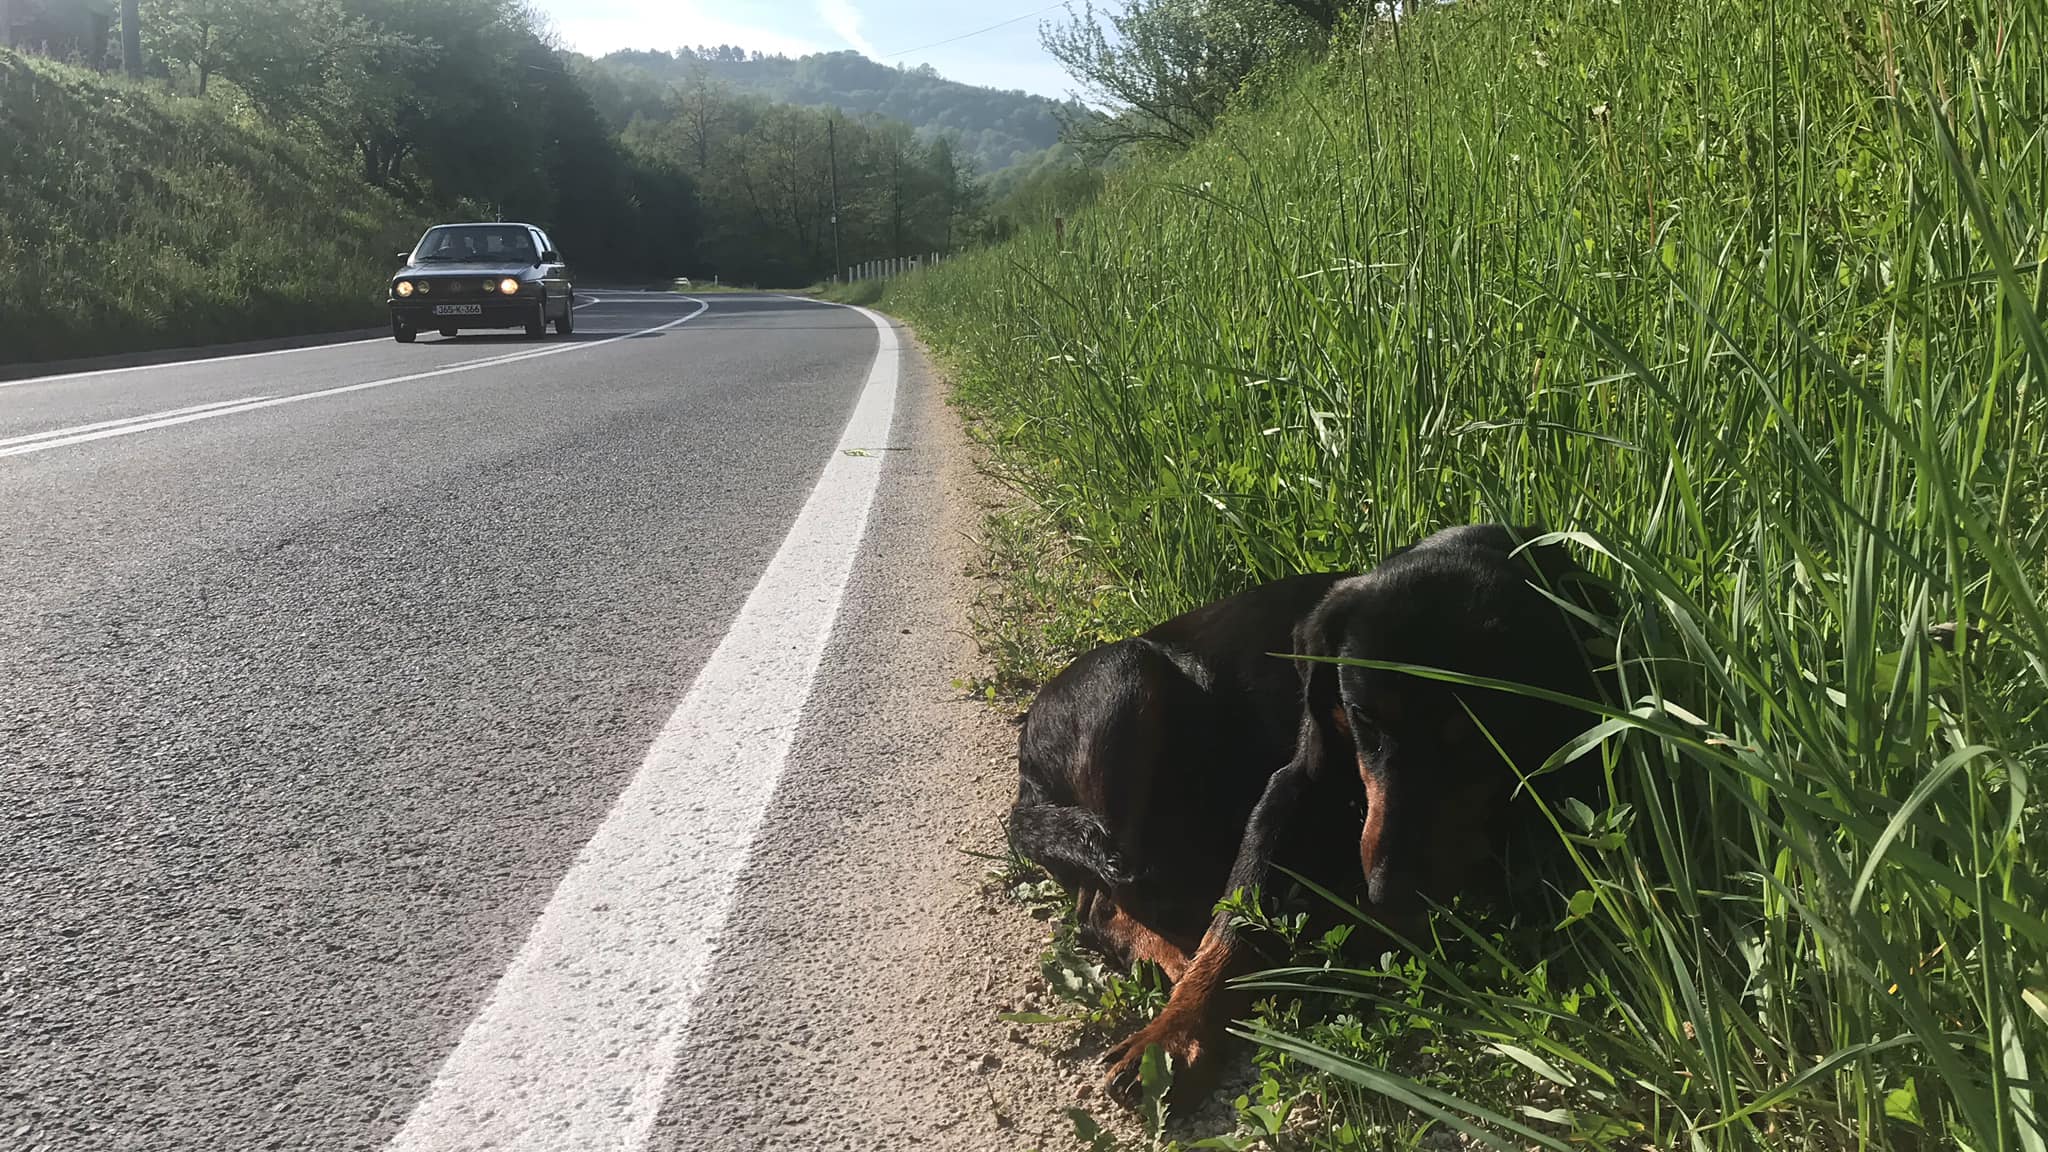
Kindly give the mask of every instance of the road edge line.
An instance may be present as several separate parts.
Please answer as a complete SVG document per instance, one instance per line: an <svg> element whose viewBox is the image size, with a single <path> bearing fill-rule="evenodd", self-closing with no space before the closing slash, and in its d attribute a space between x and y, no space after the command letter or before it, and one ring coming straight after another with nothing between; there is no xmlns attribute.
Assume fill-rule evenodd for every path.
<svg viewBox="0 0 2048 1152"><path fill-rule="evenodd" d="M878 314L856 307L878 330L875 358L847 423L791 528L717 646L654 739L641 764L558 883L512 960L387 1147L392 1152L518 1147L524 1152L581 1152L594 1148L638 1150L649 1138L761 823L779 784L859 558L880 484L902 376L902 346L895 326Z"/></svg>

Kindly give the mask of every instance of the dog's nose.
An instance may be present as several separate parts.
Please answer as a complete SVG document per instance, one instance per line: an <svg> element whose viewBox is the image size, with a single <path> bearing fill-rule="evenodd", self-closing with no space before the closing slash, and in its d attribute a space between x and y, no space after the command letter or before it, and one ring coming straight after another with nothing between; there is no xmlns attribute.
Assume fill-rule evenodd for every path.
<svg viewBox="0 0 2048 1152"><path fill-rule="evenodd" d="M1406 917L1418 904L1416 886L1410 871L1383 856L1375 862L1367 877L1367 894L1370 910L1384 918Z"/></svg>

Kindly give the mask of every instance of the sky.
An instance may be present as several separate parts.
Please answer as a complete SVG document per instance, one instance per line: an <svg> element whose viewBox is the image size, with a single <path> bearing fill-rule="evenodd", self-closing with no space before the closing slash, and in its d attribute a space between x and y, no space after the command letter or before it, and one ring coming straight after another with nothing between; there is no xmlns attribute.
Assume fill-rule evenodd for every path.
<svg viewBox="0 0 2048 1152"><path fill-rule="evenodd" d="M1070 87L1062 71L1039 45L1039 24L1062 16L1061 6L1042 0L986 0L964 4L954 0L533 0L534 6L549 19L566 47L592 56L623 48L672 50L683 46L733 44L752 51L793 56L850 49L889 65L931 64L941 75L965 83L1062 97ZM1016 17L1026 17L991 30L966 35Z"/></svg>

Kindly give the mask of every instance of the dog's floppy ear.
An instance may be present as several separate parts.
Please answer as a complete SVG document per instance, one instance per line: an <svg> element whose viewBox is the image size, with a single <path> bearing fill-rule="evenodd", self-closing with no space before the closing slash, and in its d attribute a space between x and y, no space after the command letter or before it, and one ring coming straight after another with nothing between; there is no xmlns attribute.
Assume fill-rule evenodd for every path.
<svg viewBox="0 0 2048 1152"><path fill-rule="evenodd" d="M1610 619L1616 612L1616 604L1607 589L1582 568L1563 544L1553 543L1548 545L1523 547L1518 554L1520 561L1530 569L1539 587L1597 616ZM1514 529L1517 539L1528 540L1544 534L1544 529L1531 526Z"/></svg>
<svg viewBox="0 0 2048 1152"><path fill-rule="evenodd" d="M1561 612L1559 626L1582 661L1592 661L1588 646L1598 641L1604 626L1592 621L1614 621L1620 611L1617 600L1608 586L1581 567L1562 544L1525 548L1519 557L1537 586L1549 595L1575 607L1577 611L1591 617L1591 622L1572 612ZM1587 693L1597 691L1595 684L1604 679L1591 662L1583 670L1589 682L1571 687L1573 692ZM1612 645L1599 645L1609 651Z"/></svg>
<svg viewBox="0 0 2048 1152"><path fill-rule="evenodd" d="M1303 708L1295 758L1312 776L1321 777L1330 741L1329 731L1343 723L1337 680L1339 667L1319 659L1295 661L1302 684ZM1337 633L1337 613L1329 610L1340 597L1343 584L1336 586L1294 629L1293 649L1297 656L1330 657L1339 654L1341 638Z"/></svg>

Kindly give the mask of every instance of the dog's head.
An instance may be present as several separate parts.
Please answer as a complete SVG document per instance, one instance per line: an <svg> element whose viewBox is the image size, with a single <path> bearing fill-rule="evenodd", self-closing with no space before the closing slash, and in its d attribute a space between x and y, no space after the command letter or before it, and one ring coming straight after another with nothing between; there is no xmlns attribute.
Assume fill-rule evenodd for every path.
<svg viewBox="0 0 2048 1152"><path fill-rule="evenodd" d="M1532 771L1593 719L1578 709L1508 692L1462 685L1390 670L1303 660L1304 713L1297 757L1317 773L1356 771L1365 786L1366 810L1359 851L1369 906L1383 918L1401 922L1419 911L1422 902L1487 888L1498 879L1497 855L1504 839L1503 818L1522 774ZM1599 694L1578 625L1538 587L1566 599L1594 600L1560 547L1513 551L1540 530L1487 527L1451 529L1390 556L1370 573L1338 583L1296 632L1296 653L1420 666L1597 699Z"/></svg>

